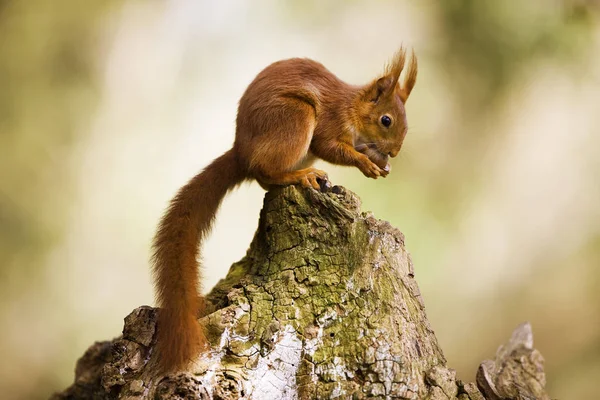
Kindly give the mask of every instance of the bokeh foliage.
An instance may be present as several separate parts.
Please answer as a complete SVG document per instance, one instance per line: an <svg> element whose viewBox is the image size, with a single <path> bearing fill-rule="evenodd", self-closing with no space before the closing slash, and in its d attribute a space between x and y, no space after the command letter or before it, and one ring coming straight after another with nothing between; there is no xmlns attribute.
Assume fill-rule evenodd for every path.
<svg viewBox="0 0 600 400"><path fill-rule="evenodd" d="M481 167L486 154L497 141L498 132L489 126L506 119L506 107L529 78L549 66L572 78L573 85L592 85L590 70L600 68L597 44L600 28L598 3L590 0L496 1L459 0L411 2L381 1L371 2L319 1L295 1L276 6L269 2L257 3L274 20L282 19L305 35L344 16L349 9L379 7L382 13L404 7L433 21L426 35L428 42L419 47L421 73L410 120L410 135L421 136L407 141L402 170L390 175L386 184L361 181L352 188L361 194L368 208L377 209L403 230L417 266L431 318L451 363L466 378L484 354L477 353L504 341L517 309L523 308L533 314L545 309L546 315L534 314L534 331L548 360L550 393L569 393L569 387L579 386L581 396L590 394L590 374L600 370L599 288L600 280L600 225L576 251L550 260L542 255L533 256L534 271L511 285L505 284L480 300L492 316L475 313L463 302L460 310L443 310L444 298L460 298L460 288L448 288L439 278L442 261L458 223L465 217L464 202L484 190L489 171ZM79 145L86 141L98 104L102 99L102 81L112 40L119 37L120 10L137 1L109 0L89 2L70 0L0 1L0 319L8 337L24 336L11 330L16 317L31 321L30 329L52 330L39 324L41 304L54 301L58 287L50 287L48 282L73 284L66 275L50 280L47 260L56 245L68 234L69 221L87 216L73 215L71 206L80 194L74 178L80 165ZM0 391L10 398L41 398L70 381L75 354L39 353L39 348L0 339L0 351L16 360L0 366ZM431 93L444 96L452 106L446 122L447 135L442 144L430 140L422 122L440 110L430 108ZM558 311L543 307L551 297L566 308ZM65 343L83 337L74 328L62 339ZM460 314L473 325L466 326L447 321ZM552 277L574 282L566 290ZM195 40L212 41L209 29ZM357 20L354 30L370 29ZM475 354L467 354L470 345L479 346ZM202 66L212 63L209 55L200 61ZM235 40L240 51L244 46L243 37ZM40 336L37 332L27 332L30 339ZM224 39L214 45L216 53ZM589 321L589 326L581 327L581 321Z"/></svg>

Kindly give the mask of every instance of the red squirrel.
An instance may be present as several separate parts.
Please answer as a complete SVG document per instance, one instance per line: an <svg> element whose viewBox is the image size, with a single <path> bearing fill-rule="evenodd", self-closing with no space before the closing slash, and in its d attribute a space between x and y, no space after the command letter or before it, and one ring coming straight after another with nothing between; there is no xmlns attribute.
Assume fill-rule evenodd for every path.
<svg viewBox="0 0 600 400"><path fill-rule="evenodd" d="M158 371L166 373L184 370L208 345L203 329L197 318L202 313L203 299L200 295L201 270L198 261L200 243L206 238L221 202L227 192L246 180L255 180L265 189L275 186L296 184L319 190L327 178L326 172L310 167L316 158L340 165L355 166L368 178L386 177L389 172L388 157L394 157L399 153L407 131L405 104L416 82L417 62L413 52L408 62L404 49L399 50L380 77L366 85L356 86L345 83L319 63L308 59L294 58L273 63L260 72L247 88L239 102L234 146L215 160L179 190L161 220L153 244L153 265L157 302L159 307L155 353ZM401 84L398 79L406 64L407 68Z"/></svg>

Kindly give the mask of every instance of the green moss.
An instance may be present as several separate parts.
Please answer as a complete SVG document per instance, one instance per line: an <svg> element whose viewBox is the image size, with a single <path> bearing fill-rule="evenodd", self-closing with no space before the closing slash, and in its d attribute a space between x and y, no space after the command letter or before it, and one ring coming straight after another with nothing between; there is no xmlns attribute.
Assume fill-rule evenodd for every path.
<svg viewBox="0 0 600 400"><path fill-rule="evenodd" d="M425 319L420 300L405 283L414 283L408 273L408 253L404 250L402 234L386 223L377 220L368 214L360 214L357 200L351 194L333 195L288 187L269 192L266 196L258 231L246 257L234 265L225 280L221 281L208 297L226 299L232 307L246 307L233 318L211 318L209 323L221 326L215 332L222 331L228 322L233 334L227 346L229 356L221 361L238 365L237 355L243 355L245 364L256 365L256 357L267 357L272 351L291 351L287 349L278 350L278 341L287 334L297 335L304 347L296 380L310 393L322 393L326 399L334 392L372 394L381 392L390 394L392 381L419 386L421 377L431 366L445 362L432 332L417 332L405 328ZM426 357L415 358L414 340L424 341L419 351L428 352ZM319 376L317 381L304 379L307 373ZM220 313L232 313L229 309L223 308ZM260 354L251 357L250 353L258 350ZM397 392L405 387L396 387Z"/></svg>

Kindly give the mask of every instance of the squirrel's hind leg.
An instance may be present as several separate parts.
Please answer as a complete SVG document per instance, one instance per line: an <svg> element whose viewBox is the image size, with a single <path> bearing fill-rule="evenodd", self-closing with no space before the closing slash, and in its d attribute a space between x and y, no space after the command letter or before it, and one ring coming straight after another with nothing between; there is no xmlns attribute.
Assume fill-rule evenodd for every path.
<svg viewBox="0 0 600 400"><path fill-rule="evenodd" d="M327 174L323 171L311 167L305 168L314 161L314 157L309 151L316 122L314 107L300 100L292 102L288 99L288 103L275 110L270 110L270 115L265 117L271 122L267 126L268 131L264 131L254 136L254 140L249 167L249 174L255 178L263 188L268 189L272 186L278 186L298 184L320 190L324 181L327 181Z"/></svg>

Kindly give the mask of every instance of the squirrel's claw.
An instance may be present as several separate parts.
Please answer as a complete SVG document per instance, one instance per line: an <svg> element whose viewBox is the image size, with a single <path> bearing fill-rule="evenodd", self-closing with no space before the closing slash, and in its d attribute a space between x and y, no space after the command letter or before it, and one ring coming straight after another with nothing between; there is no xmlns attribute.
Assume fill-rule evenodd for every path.
<svg viewBox="0 0 600 400"><path fill-rule="evenodd" d="M320 189L321 192L325 193L329 192L332 186L330 182L327 177L323 178L317 178L317 182L319 183Z"/></svg>

